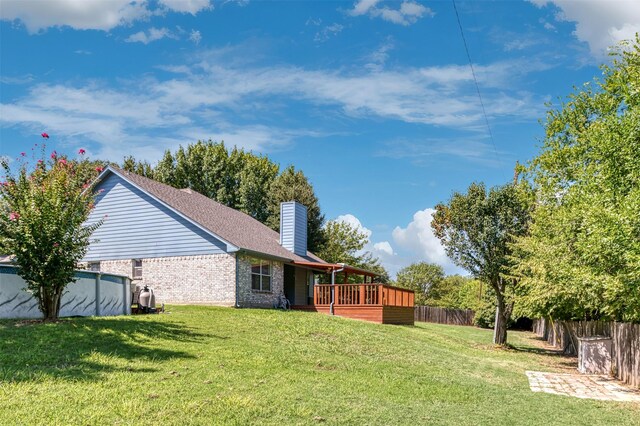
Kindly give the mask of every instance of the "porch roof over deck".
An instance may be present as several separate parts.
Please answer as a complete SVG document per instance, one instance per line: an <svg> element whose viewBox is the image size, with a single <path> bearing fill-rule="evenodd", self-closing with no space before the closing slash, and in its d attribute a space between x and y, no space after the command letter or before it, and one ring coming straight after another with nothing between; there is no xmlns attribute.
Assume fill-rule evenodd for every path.
<svg viewBox="0 0 640 426"><path fill-rule="evenodd" d="M348 274L361 275L372 277L375 277L379 275L378 273L360 268L355 267L342 263L325 263L306 261L293 261L294 265L306 267L316 270L321 270L327 273L336 272L344 272Z"/></svg>

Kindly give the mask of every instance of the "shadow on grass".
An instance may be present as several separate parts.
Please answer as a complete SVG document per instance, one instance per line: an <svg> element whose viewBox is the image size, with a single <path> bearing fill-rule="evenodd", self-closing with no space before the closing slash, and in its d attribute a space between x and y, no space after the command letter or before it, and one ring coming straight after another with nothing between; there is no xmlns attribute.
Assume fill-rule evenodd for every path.
<svg viewBox="0 0 640 426"><path fill-rule="evenodd" d="M527 346L517 346L510 344L508 344L509 349L520 352L531 353L542 355L556 356L565 357L569 357L564 355L561 350L557 349L553 349L537 347Z"/></svg>
<svg viewBox="0 0 640 426"><path fill-rule="evenodd" d="M522 345L518 345L508 344L508 349L517 352L536 354L546 357L551 360L553 365L560 368L573 369L577 368L577 357L575 356L565 354L562 350L550 348ZM540 339L536 337L530 339L538 341L545 342L544 339Z"/></svg>
<svg viewBox="0 0 640 426"><path fill-rule="evenodd" d="M26 324L15 321L1 321L0 326L0 383L7 382L38 381L47 377L72 380L99 380L104 373L117 372L126 372L130 374L156 372L157 368L148 366L150 360L154 364L173 359L191 359L195 356L188 352L174 349L178 342L195 343L214 336L200 333L180 324L164 322L147 318L139 319L130 317L117 319L101 318L79 318L67 319L54 323L40 323ZM140 362L145 362L146 367L141 367Z"/></svg>

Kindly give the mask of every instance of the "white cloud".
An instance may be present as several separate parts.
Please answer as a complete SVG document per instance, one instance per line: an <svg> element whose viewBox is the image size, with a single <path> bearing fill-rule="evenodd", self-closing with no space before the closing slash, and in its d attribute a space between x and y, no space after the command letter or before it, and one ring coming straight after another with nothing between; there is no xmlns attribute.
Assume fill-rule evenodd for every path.
<svg viewBox="0 0 640 426"><path fill-rule="evenodd" d="M544 18L540 18L538 21L539 23L543 25L544 28L550 31L556 31L556 27L545 19Z"/></svg>
<svg viewBox="0 0 640 426"><path fill-rule="evenodd" d="M408 17L414 17L419 18L426 14L433 16L433 12L429 9L413 1L404 1L401 5L400 12L403 16Z"/></svg>
<svg viewBox="0 0 640 426"><path fill-rule="evenodd" d="M320 105L336 105L347 115L357 117L375 116L413 123L431 124L467 128L482 122L482 111L473 90L471 74L466 71L455 73L453 67L406 68L381 72L353 73L342 71L307 70L296 67L284 66L265 68L226 69L217 62L202 65L205 75L191 87L202 97L204 88L196 87L202 84L214 86L206 88L214 100L217 96L228 98L234 97L279 95ZM501 91L491 91L490 88L506 84L518 74L519 70L512 64L503 64L490 67L493 73L483 73L484 67L478 66L478 77L486 83L485 101L489 115L525 116L531 118L530 101L533 97L525 92L509 95ZM543 105L543 100L533 100L537 104Z"/></svg>
<svg viewBox="0 0 640 426"><path fill-rule="evenodd" d="M239 7L243 7L247 6L250 2L250 0L224 0L223 3L223 5L229 3L233 3L239 6Z"/></svg>
<svg viewBox="0 0 640 426"><path fill-rule="evenodd" d="M181 74L190 75L191 73L191 68L185 65L159 65L155 67L157 68L170 73Z"/></svg>
<svg viewBox="0 0 640 426"><path fill-rule="evenodd" d="M319 42L325 42L330 38L340 33L344 29L343 25L337 23L333 23L333 24L326 26L321 30L315 34L314 41Z"/></svg>
<svg viewBox="0 0 640 426"><path fill-rule="evenodd" d="M317 26L321 25L322 21L322 19L320 18L308 18L306 22L305 21L305 26Z"/></svg>
<svg viewBox="0 0 640 426"><path fill-rule="evenodd" d="M364 15L374 8L381 0L359 0L354 4L354 8L350 11L351 15L356 16Z"/></svg>
<svg viewBox="0 0 640 426"><path fill-rule="evenodd" d="M171 31L166 28L158 28L152 27L146 31L142 31L132 34L124 41L129 42L139 42L145 44L145 45L158 40L165 38L177 39L177 36L172 33Z"/></svg>
<svg viewBox="0 0 640 426"><path fill-rule="evenodd" d="M381 242L375 243L373 246L374 250L377 251L385 253L390 256L394 255L394 252L392 247L388 241L383 241Z"/></svg>
<svg viewBox="0 0 640 426"><path fill-rule="evenodd" d="M345 114L358 117L374 116L414 123L435 124L459 128L482 123L482 112L472 89L472 78L468 68L454 66L400 69L381 72L365 72L351 73L347 71L309 70L291 66L226 68L220 64L223 59L215 58L209 62L201 62L196 71L198 75L186 80L174 80L164 85L163 90L172 92L175 97L185 97L211 104L233 102L250 97L254 99L264 97L273 101L273 96L284 96L318 105L340 106ZM505 84L530 70L535 70L535 61L529 60L529 70L519 64L503 63L477 67L478 77L486 89L485 100L489 114L532 117L531 103L542 105L544 100L533 99L531 94L520 92L507 94Z"/></svg>
<svg viewBox="0 0 640 426"><path fill-rule="evenodd" d="M470 162L490 167L503 168L512 160L504 157L508 154L502 151L496 151L486 136L478 133L472 136L449 138L428 138L411 141L399 139L387 142L382 150L375 152L375 156L409 160L414 164L423 166L442 161L443 157L449 157L453 156Z"/></svg>
<svg viewBox="0 0 640 426"><path fill-rule="evenodd" d="M204 113L199 108L206 99L206 95L179 100L173 96L180 91L179 87L152 81L141 80L127 84L117 90L93 84L82 87L42 84L34 85L23 99L17 102L0 104L0 126L18 125L31 131L45 128L61 142L72 145L79 141L86 145L89 140L99 145L94 151L101 157L119 161L126 152L151 161L159 159L165 149L201 139L224 140L227 144L261 152L270 151L289 144L298 137L312 137L327 136L316 131L280 128L275 126L253 125L239 125L226 121L213 110L204 120L198 120L198 115Z"/></svg>
<svg viewBox="0 0 640 426"><path fill-rule="evenodd" d="M213 8L213 6L209 0L159 0L159 3L176 12L189 13L195 15L199 12L203 10L208 10Z"/></svg>
<svg viewBox="0 0 640 426"><path fill-rule="evenodd" d="M202 38L200 31L194 30L192 30L190 34L189 39L191 41L195 44L198 45L200 42Z"/></svg>
<svg viewBox="0 0 640 426"><path fill-rule="evenodd" d="M149 16L146 0L49 0L45 1L37 0L2 0L0 6L0 20L20 20L25 26L29 33L35 33L46 28L68 26L75 29L84 30L94 29L108 31L115 27L135 21Z"/></svg>
<svg viewBox="0 0 640 426"><path fill-rule="evenodd" d="M523 50L533 46L539 45L540 41L538 38L532 37L516 37L509 40L509 41L505 42L504 47L505 51Z"/></svg>
<svg viewBox="0 0 640 426"><path fill-rule="evenodd" d="M225 141L227 145L235 145L248 150L260 152L277 150L288 145L294 140L300 137L315 137L326 136L320 132L302 129L289 129L272 126L258 125L246 125L240 126L225 122L218 119L214 127L207 128L199 127L194 127L181 133L185 139L191 141L212 139L218 141Z"/></svg>
<svg viewBox="0 0 640 426"><path fill-rule="evenodd" d="M378 17L392 23L407 26L415 23L419 19L425 16L434 16L434 12L430 9L412 0L406 0L401 3L399 8L393 9L386 6L378 8L379 0L358 0L354 5L353 9L349 10L349 14L353 16L359 16L367 14L371 17Z"/></svg>
<svg viewBox="0 0 640 426"><path fill-rule="evenodd" d="M416 212L413 216L413 220L404 228L398 226L391 232L396 251L389 241L383 241L373 242L375 236L373 232L362 224L360 220L352 214L339 215L335 220L349 224L367 236L369 242L360 253L369 252L379 259L393 279L400 269L416 262L424 261L442 266L447 274L468 274L464 270L454 265L452 261L448 258L438 238L434 235L430 225L434 209L429 208Z"/></svg>
<svg viewBox="0 0 640 426"><path fill-rule="evenodd" d="M368 62L365 66L367 68L374 71L381 71L389 57L389 53L394 47L393 39L390 36L386 41L382 43L379 47L366 58Z"/></svg>
<svg viewBox="0 0 640 426"><path fill-rule="evenodd" d="M29 33L33 34L51 27L69 27L79 30L99 30L108 31L118 26L131 24L136 21L145 19L162 11L157 8L153 10L149 8L150 2L146 0L0 0L0 20L21 21ZM159 0L159 4L167 10L178 12L196 14L200 11L213 8L209 0Z"/></svg>
<svg viewBox="0 0 640 426"><path fill-rule="evenodd" d="M480 107L474 95L471 76L463 67L454 66L384 70L312 70L286 65L260 67L245 61L238 61L232 48L221 52L204 53L194 59L195 65L182 64L161 67L172 74L161 74L161 79L145 76L119 81L118 86L109 87L100 82L32 85L22 97L2 100L0 118L0 125L57 129L59 135L71 139L85 138L85 143L93 141L106 148L116 140L127 140L130 146L147 146L153 140L152 135L162 134L168 141L189 140L184 137L219 138L222 134L230 144L248 143L252 148L272 149L281 145L268 140L289 143L300 137L317 137L323 129L282 129L278 125L262 126L256 124L288 108L291 102L311 108L327 108L354 118L379 118L477 131L484 128ZM538 113L535 105L543 105L543 101L527 93L515 92L501 85L519 74L525 75L528 68L511 62L478 66L478 75L485 88L485 105L490 116L529 117ZM474 156L473 149L486 153L483 145L460 146L449 143L437 152L441 155ZM237 125L224 123L237 123L239 116L246 123L241 130ZM155 36L149 32L140 41L147 42ZM535 61L529 60L530 70L535 69Z"/></svg>
<svg viewBox="0 0 640 426"><path fill-rule="evenodd" d="M592 53L596 56L602 56L610 46L622 40L635 38L635 33L640 32L640 2L636 0L617 0L613 1L591 0L576 1L572 0L528 0L540 7L553 4L561 10L556 16L557 21L571 21L576 23L575 36L580 40L588 43Z"/></svg>
<svg viewBox="0 0 640 426"><path fill-rule="evenodd" d="M26 84L33 82L35 78L32 74L25 74L27 75L10 77L5 75L0 75L0 83L5 84L17 85Z"/></svg>
<svg viewBox="0 0 640 426"><path fill-rule="evenodd" d="M352 214L344 214L337 217L335 221L346 223L365 235L369 241L362 250L357 253L358 255L362 255L368 252L380 260L383 266L394 276L399 268L396 264L397 260L396 255L390 243L387 241L372 242L372 231L364 226L358 218Z"/></svg>
<svg viewBox="0 0 640 426"><path fill-rule="evenodd" d="M347 224L354 228L365 235L369 239L371 236L372 232L369 228L364 227L358 218L351 214L343 214L345 215L340 215L334 220L337 222L342 222Z"/></svg>
<svg viewBox="0 0 640 426"><path fill-rule="evenodd" d="M431 208L427 208L416 212L413 216L413 220L404 228L397 226L392 233L393 239L397 246L410 253L409 258L412 260L406 264L417 261L424 261L441 265L448 274L463 272L460 268L456 267L447 256L443 247L431 228L431 223L435 210Z"/></svg>

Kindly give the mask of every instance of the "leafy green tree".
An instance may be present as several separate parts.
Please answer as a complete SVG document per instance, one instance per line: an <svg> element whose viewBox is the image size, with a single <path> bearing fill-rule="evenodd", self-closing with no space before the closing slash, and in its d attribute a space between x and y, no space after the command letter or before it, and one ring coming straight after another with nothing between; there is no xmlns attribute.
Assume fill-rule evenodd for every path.
<svg viewBox="0 0 640 426"><path fill-rule="evenodd" d="M444 279L444 272L442 267L438 265L425 262L418 262L403 268L397 273L396 280L397 286L415 291L415 305L430 305L429 300L434 288L438 286Z"/></svg>
<svg viewBox="0 0 640 426"><path fill-rule="evenodd" d="M148 162L144 161L140 162L136 161L133 156L128 156L123 160L122 169L145 177L154 178L154 174L152 166Z"/></svg>
<svg viewBox="0 0 640 426"><path fill-rule="evenodd" d="M494 344L506 344L507 336L507 325L513 309L513 288L516 280L508 275L512 266L511 256L512 252L511 245L516 237L526 234L530 218L530 201L527 197L529 193L521 190L520 186L513 184L491 188L488 192L483 183L472 183L466 193L455 192L447 204L438 204L431 224L435 234L441 241L449 257L458 265L469 271L474 277L491 286L496 296L496 311L494 331Z"/></svg>
<svg viewBox="0 0 640 426"><path fill-rule="evenodd" d="M332 220L327 222L324 229L326 240L321 249L317 254L329 263L345 263L355 266L361 262L361 256L357 253L363 250L368 241L367 235L348 223L343 221Z"/></svg>
<svg viewBox="0 0 640 426"><path fill-rule="evenodd" d="M249 214L264 224L268 220L270 215L268 199L270 192L271 185L275 180L279 172L279 166L266 157L248 156L245 160L245 166L239 171L238 178L241 184L238 190L238 209Z"/></svg>
<svg viewBox="0 0 640 426"><path fill-rule="evenodd" d="M479 293L479 281L459 275L450 275L445 277L434 285L428 292L426 304L430 306L434 306L446 308L461 309L474 309L477 304L477 300ZM469 294L470 290L474 293Z"/></svg>
<svg viewBox="0 0 640 426"><path fill-rule="evenodd" d="M321 258L330 263L345 263L352 266L368 270L378 274L376 281L384 283L389 282L389 276L387 271L380 263L380 261L369 252L363 250L369 241L367 235L351 224L341 221L332 220L326 223L324 230L325 242L322 247L317 253Z"/></svg>
<svg viewBox="0 0 640 426"><path fill-rule="evenodd" d="M220 194L223 193L224 181L227 173L229 154L223 143L207 142L199 141L194 144L190 144L186 147L180 146L173 155L170 150L165 151L163 156L156 166L151 168L151 173L143 175L177 188L189 188L220 202ZM128 168L135 173L141 170L146 170L146 162L140 162ZM128 157L125 161L123 168L127 169Z"/></svg>
<svg viewBox="0 0 640 426"><path fill-rule="evenodd" d="M240 206L240 192L245 183L242 179L244 172L250 173L248 163L254 154L248 154L241 150L235 148L228 154L223 172L220 176L221 184L216 197L218 201L228 206L238 209Z"/></svg>
<svg viewBox="0 0 640 426"><path fill-rule="evenodd" d="M17 171L12 170L7 160L1 163L6 180L0 187L0 251L14 255L19 274L26 282L28 291L32 293L46 319L56 319L59 315L61 297L66 286L74 280L74 269L86 253L92 233L101 225L101 221L88 225L84 224L94 204L95 195L90 185L102 168L84 159L72 161L53 152L49 159L41 159L31 169L26 161L21 161Z"/></svg>
<svg viewBox="0 0 640 426"><path fill-rule="evenodd" d="M322 247L326 240L323 228L325 218L321 212L317 197L311 184L302 171L296 171L293 166L289 166L275 179L271 185L267 201L269 208L269 215L266 224L276 231L279 231L280 221L280 203L288 201L296 201L306 206L308 215L307 232L308 247L310 251L315 252L319 251Z"/></svg>
<svg viewBox="0 0 640 426"><path fill-rule="evenodd" d="M482 301L486 296L490 287L485 286L482 282L476 279L469 277L457 275L445 277L445 279L455 281L457 290L456 308L461 309L469 309L477 311L483 303ZM493 313L495 316L495 303L492 302L496 299L492 296L490 300L493 308Z"/></svg>
<svg viewBox="0 0 640 426"><path fill-rule="evenodd" d="M635 41L624 44L614 50L612 66L602 65L603 77L574 90L573 94L557 108L548 110L545 125L545 138L539 156L532 161L528 170L535 187L537 203L530 235L520 238L516 246L517 265L513 274L521 280L519 304L524 313L563 319L599 319L640 322L640 204L640 70L640 39L637 34Z"/></svg>
<svg viewBox="0 0 640 426"><path fill-rule="evenodd" d="M153 179L171 186L177 187L176 183L175 172L176 166L174 157L170 150L166 150L162 158L153 169Z"/></svg>
<svg viewBox="0 0 640 426"><path fill-rule="evenodd" d="M474 324L479 327L486 328L493 328L495 324L496 302L495 293L491 287L484 284L479 280L468 277L463 277L455 275L447 278L459 279L462 280L457 295L457 304L456 308L461 309L469 309L475 311L474 320Z"/></svg>
<svg viewBox="0 0 640 426"><path fill-rule="evenodd" d="M380 260L369 253L369 258L365 260L361 267L362 268L377 274L375 278L375 282L380 283L387 284L392 283L388 272L385 267L381 264Z"/></svg>
<svg viewBox="0 0 640 426"><path fill-rule="evenodd" d="M483 328L489 328L493 329L495 327L496 309L496 298L495 293L490 286L484 286L482 295L476 302L472 309L475 311L474 320L474 325Z"/></svg>
<svg viewBox="0 0 640 426"><path fill-rule="evenodd" d="M435 275L427 273L421 281L427 282L431 280L432 284L419 287L409 283L418 281L406 272L416 272L416 266L421 264L415 264L401 270L398 276L398 286L413 289L416 293L416 304L436 307L456 309L469 309L475 312L474 322L477 326L485 328L493 328L495 319L495 295L491 288L484 285L481 281L466 276L456 275L442 276L438 266L422 262L429 267L427 271L436 273Z"/></svg>
<svg viewBox="0 0 640 426"><path fill-rule="evenodd" d="M154 168L145 162L139 162L130 156L124 159L123 168L177 188L189 188L230 207L240 210L265 223L270 215L268 198L271 185L279 173L279 166L265 156L260 156L235 148L228 152L223 142L218 143L210 141L206 142L199 141L186 147L180 146L174 154L168 149Z"/></svg>
<svg viewBox="0 0 640 426"><path fill-rule="evenodd" d="M170 184L177 188L190 188L197 191L196 186L203 190L205 189L197 183L199 179L201 179L202 170L196 170L190 166L190 162L184 149L181 145L176 152L175 157L175 167L173 177L173 183ZM210 194L214 194L218 191L212 191L208 194L205 191L204 195L214 198ZM214 188L218 189L215 185ZM194 187L191 186L192 183Z"/></svg>
<svg viewBox="0 0 640 426"><path fill-rule="evenodd" d="M464 277L457 275L452 276L446 276L441 280L431 287L427 295L428 297L426 303L427 305L448 308L460 309L460 290L465 281Z"/></svg>

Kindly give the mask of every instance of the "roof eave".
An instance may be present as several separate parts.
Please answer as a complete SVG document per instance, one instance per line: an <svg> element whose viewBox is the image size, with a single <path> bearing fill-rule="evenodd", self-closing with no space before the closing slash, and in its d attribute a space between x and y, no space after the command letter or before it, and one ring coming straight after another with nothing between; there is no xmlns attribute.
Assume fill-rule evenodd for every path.
<svg viewBox="0 0 640 426"><path fill-rule="evenodd" d="M251 256L266 258L283 262L284 263L294 263L294 259L271 254L252 250L243 248L239 248L238 252L247 254Z"/></svg>
<svg viewBox="0 0 640 426"><path fill-rule="evenodd" d="M292 262L298 265L307 267L312 268L323 269L329 272L333 271L344 270L347 272L352 272L358 274L363 274L369 276L379 276L380 274L375 272L360 268L351 266L347 264L343 263L325 263L317 262L297 261Z"/></svg>

